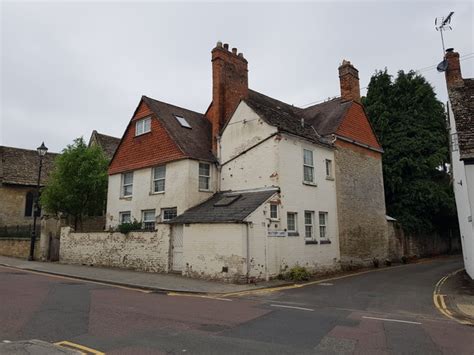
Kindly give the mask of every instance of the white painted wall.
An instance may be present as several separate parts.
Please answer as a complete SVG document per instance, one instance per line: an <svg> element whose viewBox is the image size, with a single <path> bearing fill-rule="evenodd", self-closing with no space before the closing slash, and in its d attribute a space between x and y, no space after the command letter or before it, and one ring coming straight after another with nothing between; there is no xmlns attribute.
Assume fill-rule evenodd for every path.
<svg viewBox="0 0 474 355"><path fill-rule="evenodd" d="M257 188L272 186L279 186L282 194L276 199L280 204L280 220L276 221L269 221L269 205L265 204L255 211L248 219L252 224L250 230L251 268L250 275L259 278L271 277L297 264L315 271L339 267L340 254L339 249L335 180L326 178L325 159L332 160L334 170L334 152L332 148L323 147L297 137L281 134L272 137L223 166L221 170L221 190L233 190ZM261 141L275 133L277 129L263 122L245 103L241 103L223 133L221 139L221 162L226 162L257 142ZM314 211L314 231L319 237L319 224L318 215L319 211L328 212L328 233L331 244L306 244L304 236L304 210ZM268 230L285 230L287 226L286 212L296 212L298 216L298 226L299 236L285 237L267 237ZM317 186L303 185L303 149L313 150L315 182Z"/></svg>
<svg viewBox="0 0 474 355"><path fill-rule="evenodd" d="M457 209L462 244L463 256L466 271L474 280L474 228L472 219L474 203L474 165L465 165L460 159L460 154L459 150L451 150L453 177L454 182L453 185ZM456 134L456 129L454 115L451 109L451 105L449 105L450 129L450 134Z"/></svg>
<svg viewBox="0 0 474 355"><path fill-rule="evenodd" d="M157 220L162 208L177 207L178 214L182 213L187 209L211 197L216 190L217 172L215 166L211 163L211 186L212 190L208 192L199 191L198 177L199 171L199 162L195 160L187 159L171 162L166 164L166 172L165 193L152 194L152 168L139 169L134 171L133 186L133 193L132 197L124 198L120 197L121 185L121 174L109 175L107 207L107 221L106 225L113 228L119 224L119 213L123 211L131 211L132 217L140 221L141 219L141 211L147 209L156 209Z"/></svg>
<svg viewBox="0 0 474 355"><path fill-rule="evenodd" d="M184 267L183 274L187 276L202 278L221 279L231 281L236 281L241 277L246 275L246 251L245 247L246 239L246 228L245 224L225 223L217 224L190 224L184 226L183 235L183 254L185 263ZM223 267L227 267L228 271L223 273Z"/></svg>

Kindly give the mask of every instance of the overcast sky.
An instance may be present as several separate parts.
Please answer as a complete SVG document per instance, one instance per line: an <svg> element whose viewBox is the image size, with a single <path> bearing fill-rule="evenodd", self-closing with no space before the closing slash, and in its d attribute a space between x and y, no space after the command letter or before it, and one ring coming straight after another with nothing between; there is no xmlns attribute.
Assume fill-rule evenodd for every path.
<svg viewBox="0 0 474 355"><path fill-rule="evenodd" d="M454 11L452 31L444 33L447 47L454 47L462 56L471 55L461 62L464 77L474 77L473 1L447 1L440 2L425 1L375 2L358 1L293 3L287 2L240 3L86 2L1 2L1 92L0 145L35 149L44 140L51 151L60 151L76 137L83 136L87 141L93 129L120 138L140 98L144 95L201 112L205 111L211 99L211 72L210 51L219 39L242 51L249 62L249 84L252 89L298 106L339 95L338 66L344 58L350 60L359 70L362 88L366 86L375 70L387 67L392 75L399 70L421 69L442 61L442 49L439 34L434 28L434 18ZM421 72L432 83L440 100L446 101L446 89L443 75L432 69Z"/></svg>

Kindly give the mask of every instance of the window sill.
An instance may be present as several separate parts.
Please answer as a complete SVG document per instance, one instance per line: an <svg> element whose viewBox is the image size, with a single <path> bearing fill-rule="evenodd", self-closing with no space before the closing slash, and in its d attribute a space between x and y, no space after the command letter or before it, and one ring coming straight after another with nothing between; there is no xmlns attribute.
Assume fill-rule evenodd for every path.
<svg viewBox="0 0 474 355"><path fill-rule="evenodd" d="M149 195L160 195L165 193L165 191L162 191L158 192L150 192Z"/></svg>
<svg viewBox="0 0 474 355"><path fill-rule="evenodd" d="M298 237L299 235L299 233L297 232L290 232L289 230L288 235L290 237Z"/></svg>
<svg viewBox="0 0 474 355"><path fill-rule="evenodd" d="M150 134L151 132L151 130L140 134L135 134L134 137L135 138L141 137L147 134Z"/></svg>
<svg viewBox="0 0 474 355"><path fill-rule="evenodd" d="M331 241L329 240L322 240L321 239L320 244L331 244Z"/></svg>
<svg viewBox="0 0 474 355"><path fill-rule="evenodd" d="M303 181L303 185L311 186L316 187L317 187L317 184L313 182Z"/></svg>
<svg viewBox="0 0 474 355"><path fill-rule="evenodd" d="M305 244L308 245L312 245L317 244L319 243L315 240L311 240L307 239L309 240L305 240Z"/></svg>
<svg viewBox="0 0 474 355"><path fill-rule="evenodd" d="M118 198L121 200L125 200L130 201L132 200L132 196L122 196Z"/></svg>
<svg viewBox="0 0 474 355"><path fill-rule="evenodd" d="M280 222L280 219L278 218L270 218L270 221L273 222Z"/></svg>
<svg viewBox="0 0 474 355"><path fill-rule="evenodd" d="M199 189L199 192L203 192L212 193L213 191L209 189Z"/></svg>
<svg viewBox="0 0 474 355"><path fill-rule="evenodd" d="M330 176L326 176L326 180L333 181L335 180L334 177Z"/></svg>

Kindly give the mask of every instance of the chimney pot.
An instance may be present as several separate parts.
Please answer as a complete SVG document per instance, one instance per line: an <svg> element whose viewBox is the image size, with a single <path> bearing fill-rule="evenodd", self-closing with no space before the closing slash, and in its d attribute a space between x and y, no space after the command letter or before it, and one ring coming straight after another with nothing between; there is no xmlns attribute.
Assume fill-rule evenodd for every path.
<svg viewBox="0 0 474 355"><path fill-rule="evenodd" d="M232 48L232 53L235 55L237 55L237 48Z"/></svg>
<svg viewBox="0 0 474 355"><path fill-rule="evenodd" d="M243 54L241 51L238 55L238 57L243 58Z"/></svg>
<svg viewBox="0 0 474 355"><path fill-rule="evenodd" d="M228 50L229 46L229 44L228 43L224 43L223 47L224 47L225 50Z"/></svg>
<svg viewBox="0 0 474 355"><path fill-rule="evenodd" d="M220 41L218 41L216 45L216 47L221 48L222 48L222 42Z"/></svg>

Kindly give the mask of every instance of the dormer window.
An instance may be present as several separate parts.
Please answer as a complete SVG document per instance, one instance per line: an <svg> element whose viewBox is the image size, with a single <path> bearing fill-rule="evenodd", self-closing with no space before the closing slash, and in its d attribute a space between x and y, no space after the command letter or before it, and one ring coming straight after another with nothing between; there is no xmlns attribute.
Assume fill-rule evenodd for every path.
<svg viewBox="0 0 474 355"><path fill-rule="evenodd" d="M138 136L151 131L151 117L147 117L136 121L135 125L136 127L136 136Z"/></svg>

